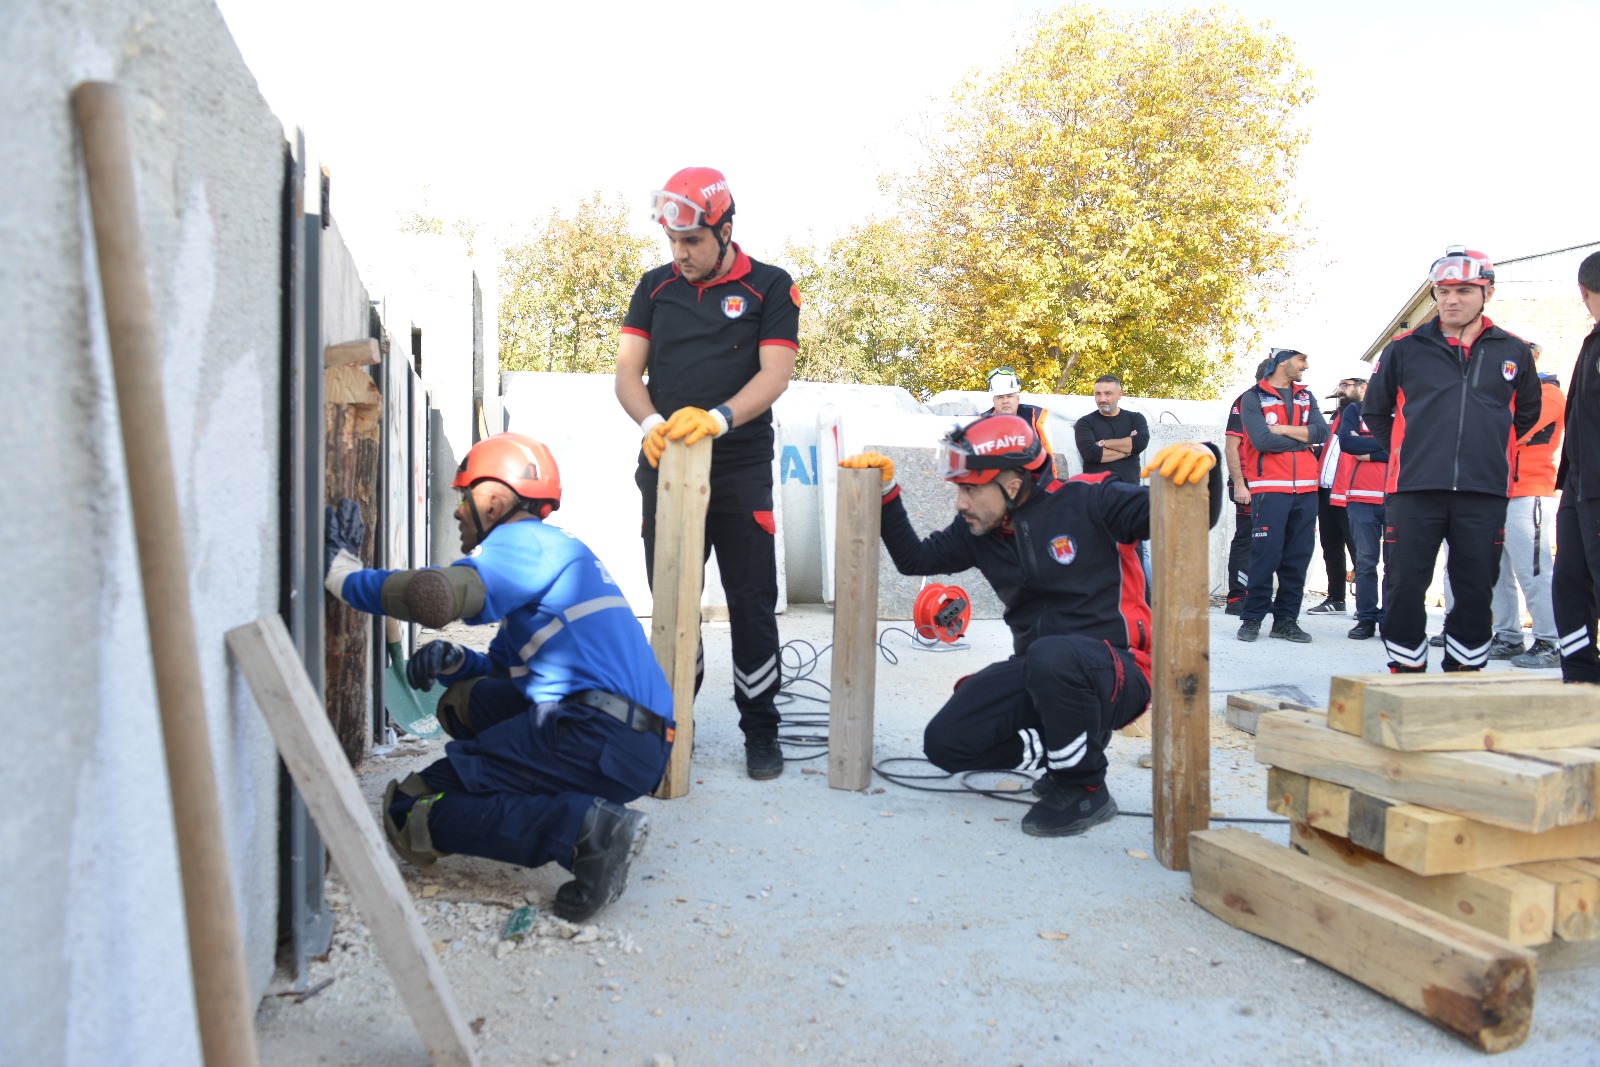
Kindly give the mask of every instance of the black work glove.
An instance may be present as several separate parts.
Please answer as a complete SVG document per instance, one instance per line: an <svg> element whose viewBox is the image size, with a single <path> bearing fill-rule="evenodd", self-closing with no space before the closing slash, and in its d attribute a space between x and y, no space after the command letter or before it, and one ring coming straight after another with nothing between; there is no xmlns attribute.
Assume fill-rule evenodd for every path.
<svg viewBox="0 0 1600 1067"><path fill-rule="evenodd" d="M329 592L343 600L342 589L346 577L354 571L363 569L359 556L364 529L359 506L356 501L347 497L325 510L325 586Z"/></svg>
<svg viewBox="0 0 1600 1067"><path fill-rule="evenodd" d="M412 688L423 691L429 691L435 678L442 674L451 674L461 669L465 660L464 650L449 641L436 640L420 647L406 665L406 679Z"/></svg>

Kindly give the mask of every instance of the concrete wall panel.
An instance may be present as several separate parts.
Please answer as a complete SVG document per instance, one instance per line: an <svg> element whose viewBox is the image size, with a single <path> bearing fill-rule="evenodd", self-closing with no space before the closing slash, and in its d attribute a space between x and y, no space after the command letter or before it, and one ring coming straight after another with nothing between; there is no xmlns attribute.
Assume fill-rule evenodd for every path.
<svg viewBox="0 0 1600 1067"><path fill-rule="evenodd" d="M0 259L0 300L11 328L1 358L12 399L10 417L0 421L0 460L7 472L7 520L0 528L9 606L2 636L13 663L32 665L35 691L8 715L8 814L0 823L0 847L9 855L0 942L10 980L0 983L0 1062L23 1064L184 1064L199 1062L175 848L115 400L68 93L83 79L115 80L124 90L136 163L138 204L158 325L169 436L174 454L205 701L249 974L258 991L270 977L276 940L276 750L224 651L223 630L277 609L279 595L280 219L284 140L213 5L195 0L68 2L8 8L0 41L0 148L14 169L0 212L8 253Z"/></svg>

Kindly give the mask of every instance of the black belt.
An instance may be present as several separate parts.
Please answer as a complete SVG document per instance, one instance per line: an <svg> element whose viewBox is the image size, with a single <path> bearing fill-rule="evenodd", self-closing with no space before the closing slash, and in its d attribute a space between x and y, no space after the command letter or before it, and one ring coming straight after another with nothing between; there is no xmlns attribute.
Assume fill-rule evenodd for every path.
<svg viewBox="0 0 1600 1067"><path fill-rule="evenodd" d="M673 741L674 729L666 720L646 707L618 695L603 690L585 690L570 695L564 702L588 707L602 712L622 722L637 732L650 732L668 742Z"/></svg>

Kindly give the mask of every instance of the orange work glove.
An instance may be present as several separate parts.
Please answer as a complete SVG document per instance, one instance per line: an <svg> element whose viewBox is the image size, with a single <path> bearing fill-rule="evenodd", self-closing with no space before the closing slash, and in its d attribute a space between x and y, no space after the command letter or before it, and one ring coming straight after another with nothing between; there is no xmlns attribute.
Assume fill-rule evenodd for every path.
<svg viewBox="0 0 1600 1067"><path fill-rule="evenodd" d="M893 460L886 456L875 452L865 452L839 460L839 467L849 469L877 469L880 474L882 492L886 495L895 487Z"/></svg>
<svg viewBox="0 0 1600 1067"><path fill-rule="evenodd" d="M1157 452L1140 472L1142 476L1149 476L1153 471L1177 485L1196 483L1205 478L1216 462L1215 456L1209 448L1197 442L1181 442L1166 447Z"/></svg>
<svg viewBox="0 0 1600 1067"><path fill-rule="evenodd" d="M729 430L729 421L724 408L708 411L693 407L685 407L676 410L666 423L667 438L674 440L683 440L686 445L693 445L706 436L716 438Z"/></svg>
<svg viewBox="0 0 1600 1067"><path fill-rule="evenodd" d="M657 413L653 413L640 424L644 434L641 444L641 448L649 465L653 468L658 467L666 439L666 419Z"/></svg>

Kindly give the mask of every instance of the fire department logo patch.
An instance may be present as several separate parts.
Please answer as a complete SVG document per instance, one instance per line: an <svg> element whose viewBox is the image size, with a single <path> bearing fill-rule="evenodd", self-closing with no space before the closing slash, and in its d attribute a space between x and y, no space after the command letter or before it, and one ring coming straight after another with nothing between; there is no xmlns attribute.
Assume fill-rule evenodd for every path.
<svg viewBox="0 0 1600 1067"><path fill-rule="evenodd" d="M1076 544L1069 535L1061 535L1051 539L1049 546L1052 557L1060 564L1065 565L1072 563L1076 556Z"/></svg>
<svg viewBox="0 0 1600 1067"><path fill-rule="evenodd" d="M1507 381L1511 381L1515 376L1517 368L1515 361L1511 360L1507 360L1502 362L1502 372L1503 376Z"/></svg>
<svg viewBox="0 0 1600 1067"><path fill-rule="evenodd" d="M794 305L797 309L802 307L802 297L797 285L791 285L790 294L791 299Z"/></svg>
<svg viewBox="0 0 1600 1067"><path fill-rule="evenodd" d="M1278 421L1278 417L1275 411L1264 412L1264 421L1269 425L1275 425Z"/></svg>
<svg viewBox="0 0 1600 1067"><path fill-rule="evenodd" d="M721 303L721 307L725 316L731 319L736 319L742 315L746 308L746 299L742 296L731 295L724 297Z"/></svg>

